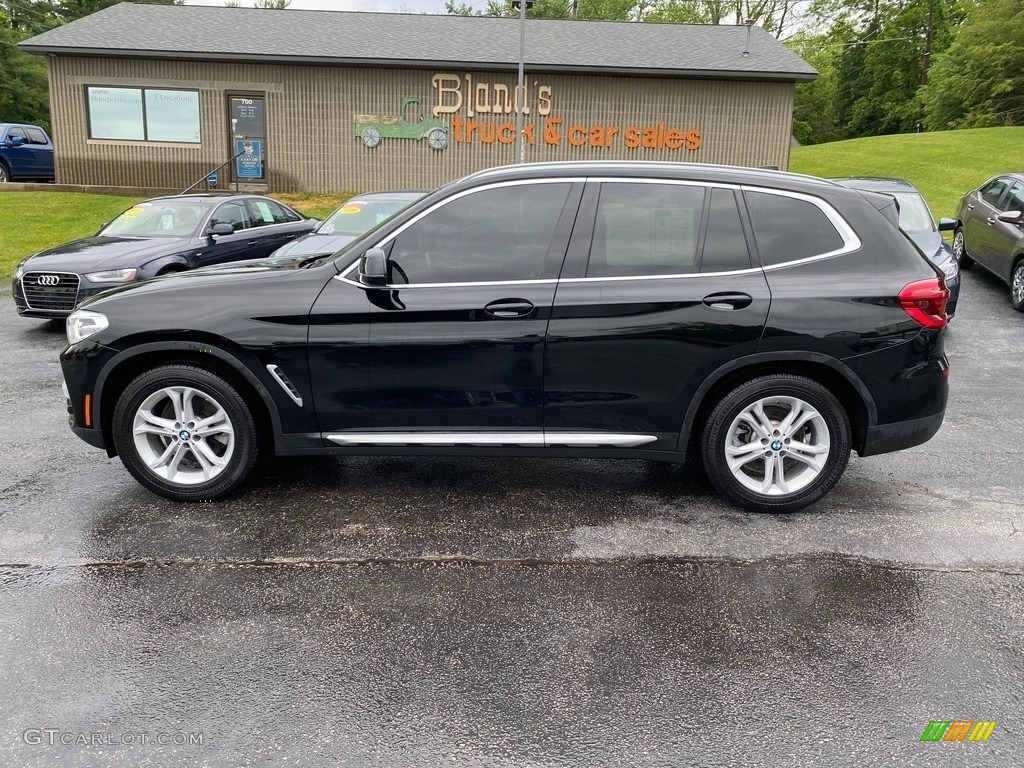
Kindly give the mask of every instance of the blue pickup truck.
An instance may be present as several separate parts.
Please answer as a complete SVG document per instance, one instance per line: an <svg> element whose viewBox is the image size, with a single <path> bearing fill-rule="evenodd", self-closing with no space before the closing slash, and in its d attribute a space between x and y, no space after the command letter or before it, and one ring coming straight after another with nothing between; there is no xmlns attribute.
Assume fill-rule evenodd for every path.
<svg viewBox="0 0 1024 768"><path fill-rule="evenodd" d="M55 181L53 145L47 133L43 128L34 125L7 123L0 123L0 183L11 181Z"/></svg>

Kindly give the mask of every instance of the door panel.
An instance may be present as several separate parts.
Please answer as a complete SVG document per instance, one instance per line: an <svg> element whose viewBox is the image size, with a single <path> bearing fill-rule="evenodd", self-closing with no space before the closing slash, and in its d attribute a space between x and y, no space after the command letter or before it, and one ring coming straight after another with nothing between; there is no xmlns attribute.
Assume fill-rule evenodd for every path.
<svg viewBox="0 0 1024 768"><path fill-rule="evenodd" d="M548 332L545 362L545 430L604 430L648 433L660 439L644 448L674 450L687 405L697 387L710 372L731 359L754 352L767 316L771 296L762 270L724 276L703 275L671 279L562 282L558 288Z"/></svg>
<svg viewBox="0 0 1024 768"><path fill-rule="evenodd" d="M544 336L554 293L554 280L546 283L379 290L370 291L371 403L373 427L400 429L540 430L542 426L542 376Z"/></svg>
<svg viewBox="0 0 1024 768"><path fill-rule="evenodd" d="M323 431L372 429L395 432L447 431L528 432L535 438L542 438L544 339L558 277L583 185L539 180L526 184L497 184L446 200L386 236L380 245L389 251L390 286L374 288L359 285L354 270L333 281L315 305L311 333L311 351L341 373L318 389L317 400ZM366 308L347 317L331 306L355 291L366 297ZM357 385L358 370L347 361L363 359L368 381ZM360 339L365 343L365 355L353 349Z"/></svg>

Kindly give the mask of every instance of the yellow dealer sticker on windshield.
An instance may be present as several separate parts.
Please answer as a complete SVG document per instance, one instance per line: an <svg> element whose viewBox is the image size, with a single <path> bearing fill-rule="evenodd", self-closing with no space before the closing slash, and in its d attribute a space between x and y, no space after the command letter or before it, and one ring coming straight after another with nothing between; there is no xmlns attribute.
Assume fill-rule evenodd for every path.
<svg viewBox="0 0 1024 768"><path fill-rule="evenodd" d="M360 205L354 205L350 204L341 208L338 212L344 214L353 214L360 213L362 209Z"/></svg>
<svg viewBox="0 0 1024 768"><path fill-rule="evenodd" d="M140 214L146 209L147 205L145 204L141 204L132 207L123 213L121 217L132 217L136 216Z"/></svg>

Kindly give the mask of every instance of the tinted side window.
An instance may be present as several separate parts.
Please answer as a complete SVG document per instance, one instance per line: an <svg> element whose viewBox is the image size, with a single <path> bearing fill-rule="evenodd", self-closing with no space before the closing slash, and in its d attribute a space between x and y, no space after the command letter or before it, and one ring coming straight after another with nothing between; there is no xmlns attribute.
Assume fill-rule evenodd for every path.
<svg viewBox="0 0 1024 768"><path fill-rule="evenodd" d="M1002 207L1004 211L1019 211L1024 212L1024 185L1020 182L1014 182L1005 203Z"/></svg>
<svg viewBox="0 0 1024 768"><path fill-rule="evenodd" d="M271 200L249 200L250 214L255 226L260 226L293 222L299 220L297 215L287 210L282 206Z"/></svg>
<svg viewBox="0 0 1024 768"><path fill-rule="evenodd" d="M18 127L11 127L8 132L8 139L18 136L26 140L27 143L27 136L25 132L22 128Z"/></svg>
<svg viewBox="0 0 1024 768"><path fill-rule="evenodd" d="M986 202L994 207L998 207L999 200L1009 184L1009 179L997 179L984 187L981 192L981 198Z"/></svg>
<svg viewBox="0 0 1024 768"><path fill-rule="evenodd" d="M842 249L844 243L842 237L825 213L815 205L807 201L768 193L746 192L745 197L753 226L757 247L763 267L815 256Z"/></svg>
<svg viewBox="0 0 1024 768"><path fill-rule="evenodd" d="M236 231L246 229L250 227L243 202L229 202L218 207L211 218L210 226L220 223L227 223L232 225Z"/></svg>
<svg viewBox="0 0 1024 768"><path fill-rule="evenodd" d="M45 134L41 130L33 128L26 128L29 140L32 144L44 145L48 144Z"/></svg>
<svg viewBox="0 0 1024 768"><path fill-rule="evenodd" d="M542 277L553 235L570 191L570 183L537 183L505 186L477 191L451 201L432 211L409 227L396 238L390 253L391 279L392 284L413 283L478 282L534 279Z"/></svg>
<svg viewBox="0 0 1024 768"><path fill-rule="evenodd" d="M586 277L634 276L689 273L694 270L697 233L704 201L705 187L668 184L625 183L603 183L601 189Z"/></svg>
<svg viewBox="0 0 1024 768"><path fill-rule="evenodd" d="M707 228L700 263L700 272L718 272L748 269L751 265L747 244L744 235L734 193L730 190L722 189L712 189Z"/></svg>

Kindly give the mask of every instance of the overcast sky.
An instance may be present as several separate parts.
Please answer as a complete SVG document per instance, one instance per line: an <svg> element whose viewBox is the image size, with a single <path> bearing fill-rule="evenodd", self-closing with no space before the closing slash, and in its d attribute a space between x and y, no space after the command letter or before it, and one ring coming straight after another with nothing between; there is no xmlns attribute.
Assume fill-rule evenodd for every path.
<svg viewBox="0 0 1024 768"><path fill-rule="evenodd" d="M333 10L399 13L423 13L444 14L444 0L292 0L289 9ZM224 5L223 0L186 0L186 4L195 5ZM486 0L470 0L470 4L482 8L486 6ZM244 7L252 5L252 0L239 0Z"/></svg>

